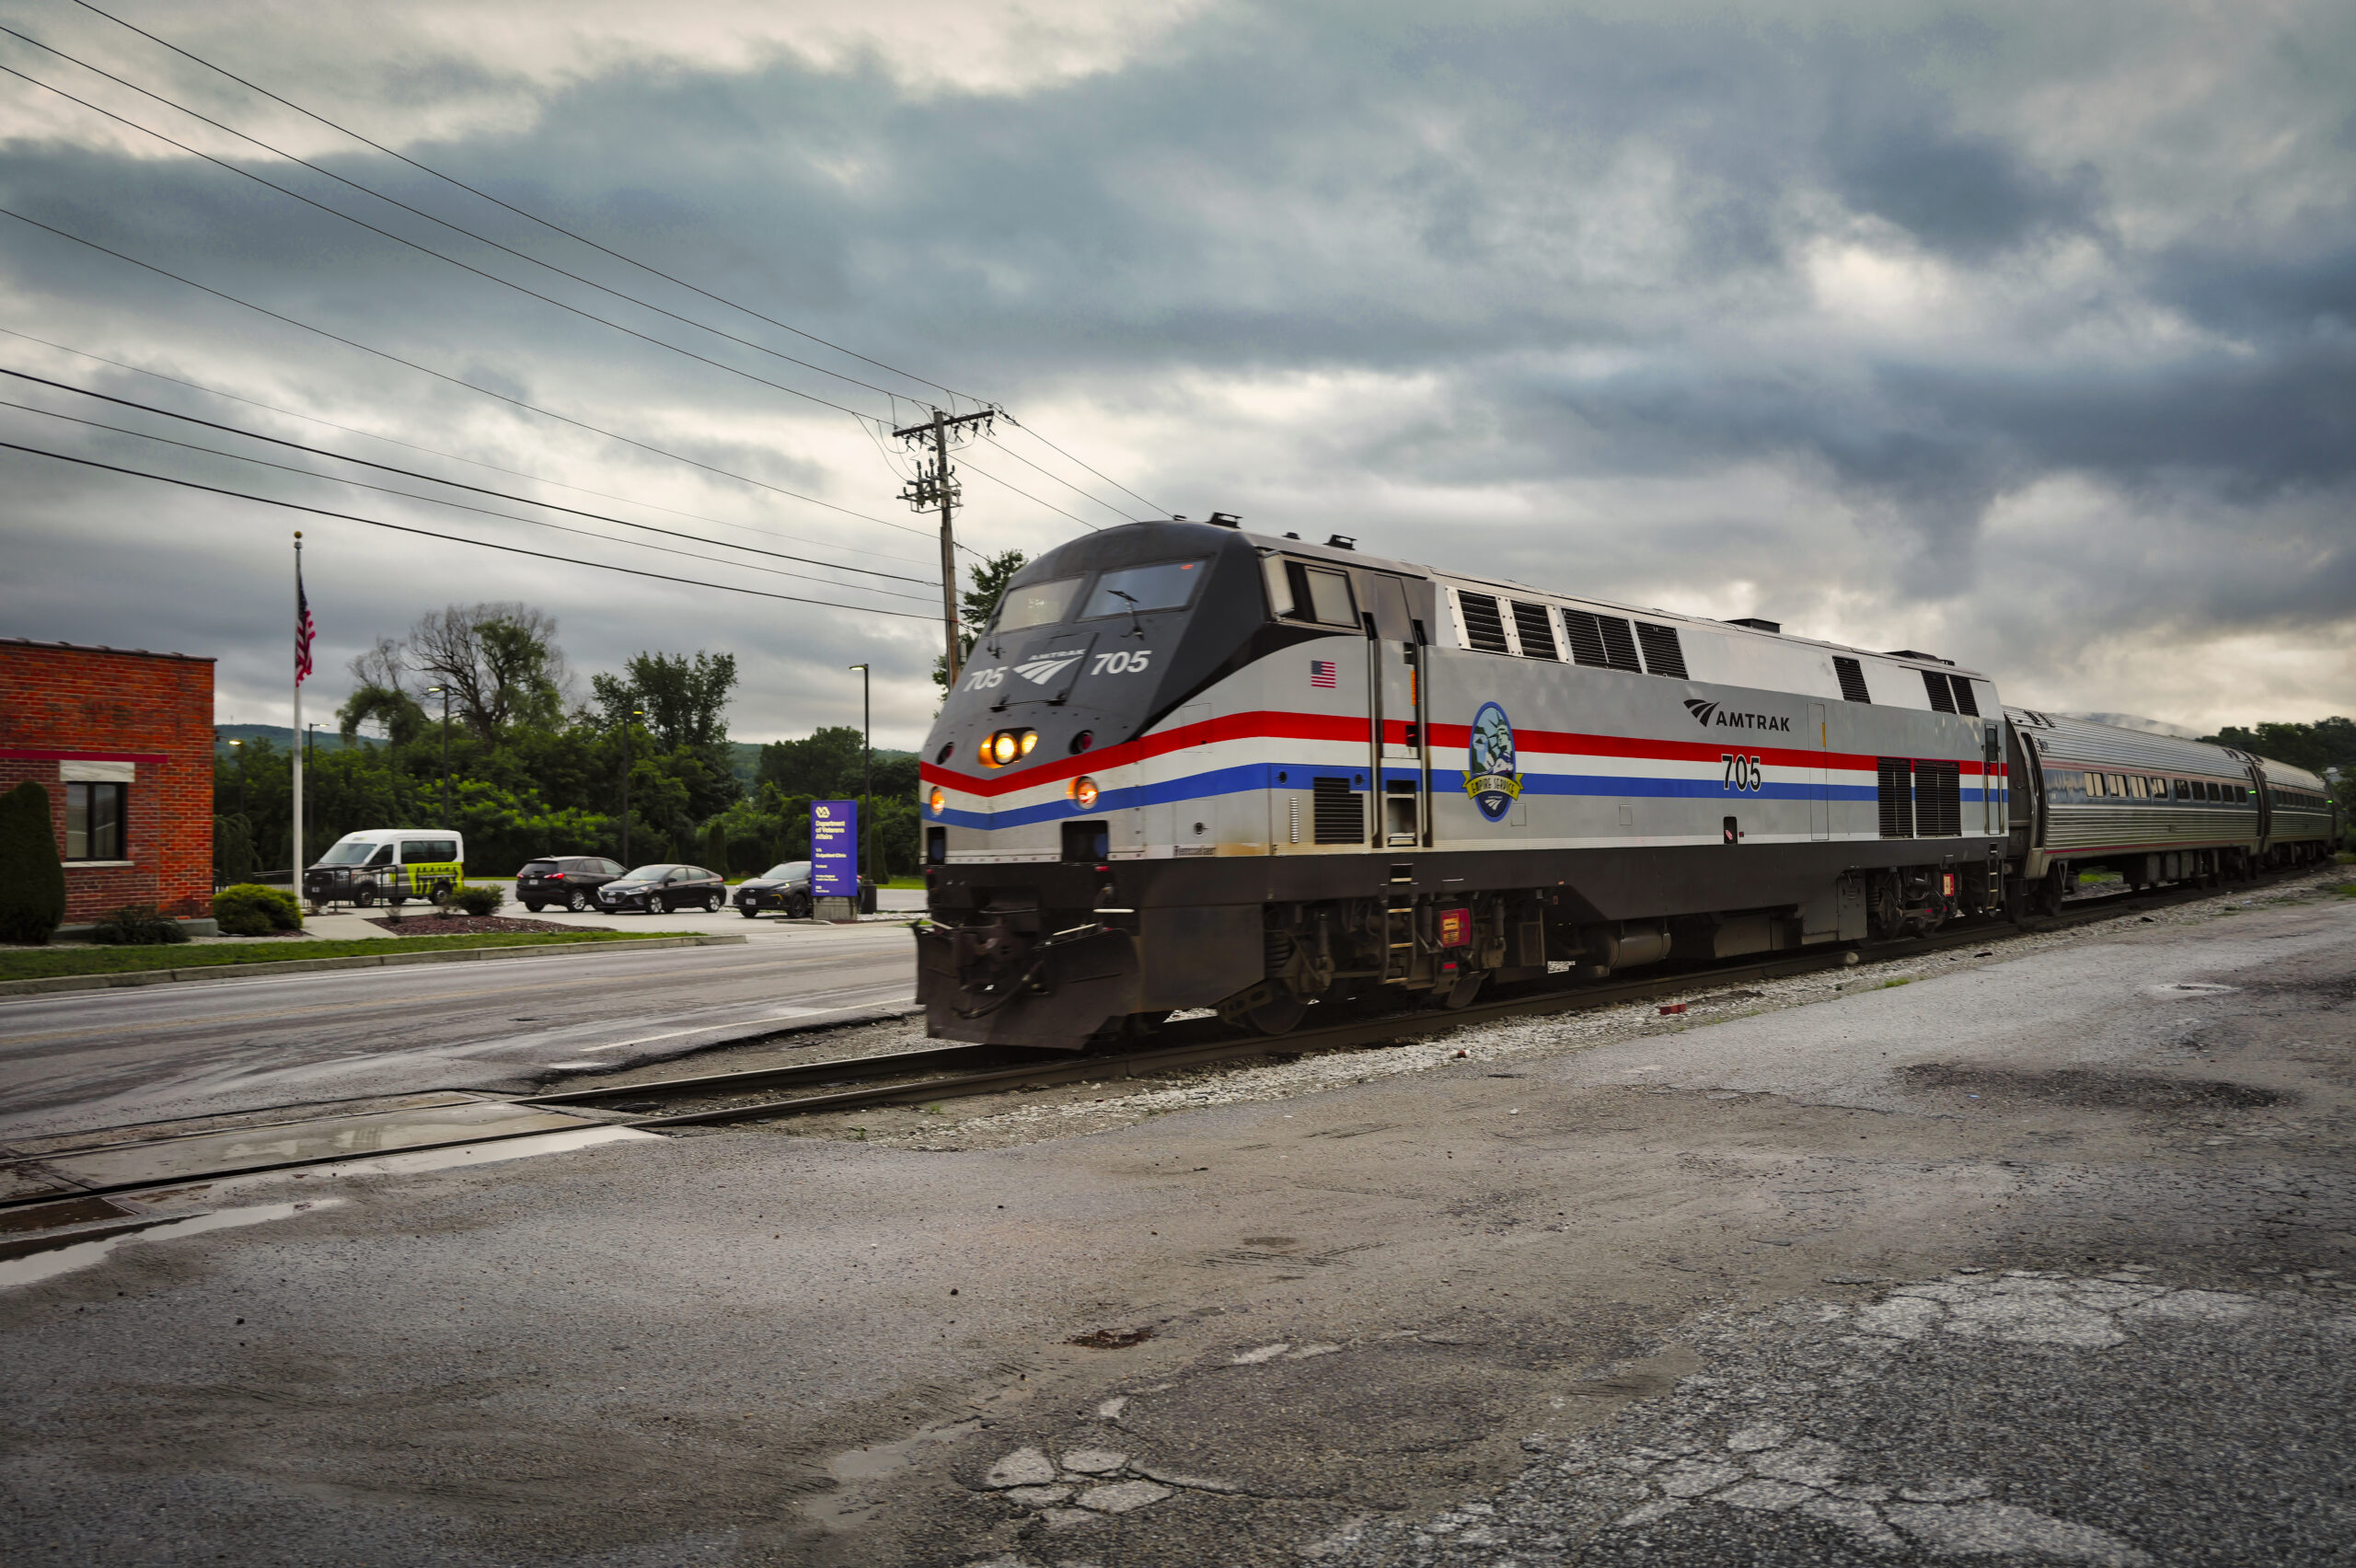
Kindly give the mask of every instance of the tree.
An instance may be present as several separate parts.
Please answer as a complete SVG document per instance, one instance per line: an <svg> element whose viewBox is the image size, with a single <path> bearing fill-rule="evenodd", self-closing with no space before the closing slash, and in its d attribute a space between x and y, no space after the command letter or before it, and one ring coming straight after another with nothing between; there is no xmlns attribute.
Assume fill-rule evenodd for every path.
<svg viewBox="0 0 2356 1568"><path fill-rule="evenodd" d="M738 678L733 654L698 652L692 658L643 651L631 657L626 663L627 681L603 674L593 678L593 690L609 715L618 715L629 696L635 694L662 748L726 746L725 709Z"/></svg>
<svg viewBox="0 0 2356 1568"><path fill-rule="evenodd" d="M864 748L863 732L851 726L829 726L820 728L805 740L771 743L762 748L756 782L774 788L782 794L818 797L857 794L860 788Z"/></svg>
<svg viewBox="0 0 2356 1568"><path fill-rule="evenodd" d="M0 942L44 945L65 917L67 894L48 790L29 779L0 797Z"/></svg>
<svg viewBox="0 0 2356 1568"><path fill-rule="evenodd" d="M356 743L361 725L371 722L382 723L393 745L407 745L423 737L430 720L422 706L398 686L365 683L357 687L337 711L340 732L347 745Z"/></svg>
<svg viewBox="0 0 2356 1568"><path fill-rule="evenodd" d="M1011 549L987 558L971 571L971 586L960 594L960 664L969 658L982 629L987 625L1015 575L1027 564L1027 559L1020 549ZM935 684L946 690L947 681L945 656L935 658L933 675Z"/></svg>
<svg viewBox="0 0 2356 1568"><path fill-rule="evenodd" d="M479 738L492 738L513 723L551 724L560 717L571 675L556 640L557 619L537 607L515 602L494 602L452 606L420 617L405 644L393 645L405 666L448 688L453 710ZM355 667L386 655L382 642L354 663Z"/></svg>

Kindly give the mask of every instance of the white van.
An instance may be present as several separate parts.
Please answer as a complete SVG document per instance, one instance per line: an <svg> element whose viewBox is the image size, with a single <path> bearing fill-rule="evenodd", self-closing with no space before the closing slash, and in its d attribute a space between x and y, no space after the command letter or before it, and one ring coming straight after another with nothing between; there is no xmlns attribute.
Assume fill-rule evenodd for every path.
<svg viewBox="0 0 2356 1568"><path fill-rule="evenodd" d="M311 904L347 903L367 907L381 899L396 905L414 895L440 905L464 882L463 836L453 829L366 829L338 839L303 875L303 894Z"/></svg>

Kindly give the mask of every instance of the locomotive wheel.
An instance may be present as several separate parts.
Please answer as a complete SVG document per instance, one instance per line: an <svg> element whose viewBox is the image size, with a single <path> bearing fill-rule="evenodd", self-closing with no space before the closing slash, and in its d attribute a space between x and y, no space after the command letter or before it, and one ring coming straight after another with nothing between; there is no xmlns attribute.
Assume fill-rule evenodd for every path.
<svg viewBox="0 0 2356 1568"><path fill-rule="evenodd" d="M1251 1009L1243 1015L1244 1020L1259 1034L1273 1036L1287 1033L1299 1025L1307 1011L1308 1004L1297 997L1287 994Z"/></svg>

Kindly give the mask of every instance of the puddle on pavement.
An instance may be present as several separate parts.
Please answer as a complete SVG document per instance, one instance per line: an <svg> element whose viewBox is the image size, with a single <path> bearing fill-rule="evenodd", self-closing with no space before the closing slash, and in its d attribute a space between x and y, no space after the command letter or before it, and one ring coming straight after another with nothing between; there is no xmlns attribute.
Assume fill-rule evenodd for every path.
<svg viewBox="0 0 2356 1568"><path fill-rule="evenodd" d="M967 1420L922 1431L895 1442L874 1444L835 1455L827 1460L826 1470L838 1484L833 1493L806 1500L803 1505L805 1514L823 1528L837 1530L852 1528L864 1523L874 1505L859 1492L861 1484L889 1478L925 1456L927 1447L957 1440L981 1429L979 1420Z"/></svg>
<svg viewBox="0 0 2356 1568"><path fill-rule="evenodd" d="M281 1171L265 1173L272 1179L331 1180L342 1176L429 1172L570 1151L621 1141L665 1141L658 1136L628 1127L608 1125L582 1127L575 1123L572 1130L479 1143L416 1149L364 1159L334 1162L294 1172Z"/></svg>
<svg viewBox="0 0 2356 1568"><path fill-rule="evenodd" d="M160 1140L46 1154L39 1162L43 1170L87 1190L105 1190L237 1173L277 1167L525 1135L582 1130L580 1118L496 1101L472 1102L185 1135Z"/></svg>
<svg viewBox="0 0 2356 1568"><path fill-rule="evenodd" d="M215 1211L33 1253L20 1258L0 1261L0 1290L17 1288L97 1264L119 1247L288 1218L298 1213L337 1206L345 1200L327 1198Z"/></svg>
<svg viewBox="0 0 2356 1568"><path fill-rule="evenodd" d="M0 1211L0 1237L27 1233L129 1216L134 1211L106 1199L93 1196L42 1203Z"/></svg>

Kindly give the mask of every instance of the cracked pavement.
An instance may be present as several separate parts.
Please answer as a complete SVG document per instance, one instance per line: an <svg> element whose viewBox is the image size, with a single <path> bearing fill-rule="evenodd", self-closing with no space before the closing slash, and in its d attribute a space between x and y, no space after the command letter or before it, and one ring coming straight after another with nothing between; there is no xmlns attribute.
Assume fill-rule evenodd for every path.
<svg viewBox="0 0 2356 1568"><path fill-rule="evenodd" d="M336 1206L114 1250L87 1268L0 1293L6 1480L0 1547L28 1563L873 1564L1084 1564L2324 1563L2353 1561L2350 1335L2356 1331L2356 901L2314 894L2159 923L2123 923L1950 973L1617 1036L1528 1021L1462 1033L1415 1070L1156 1115L1086 1135L940 1153L748 1127L465 1169L338 1181ZM313 1183L274 1176L190 1196L220 1209L310 1195Z"/></svg>

